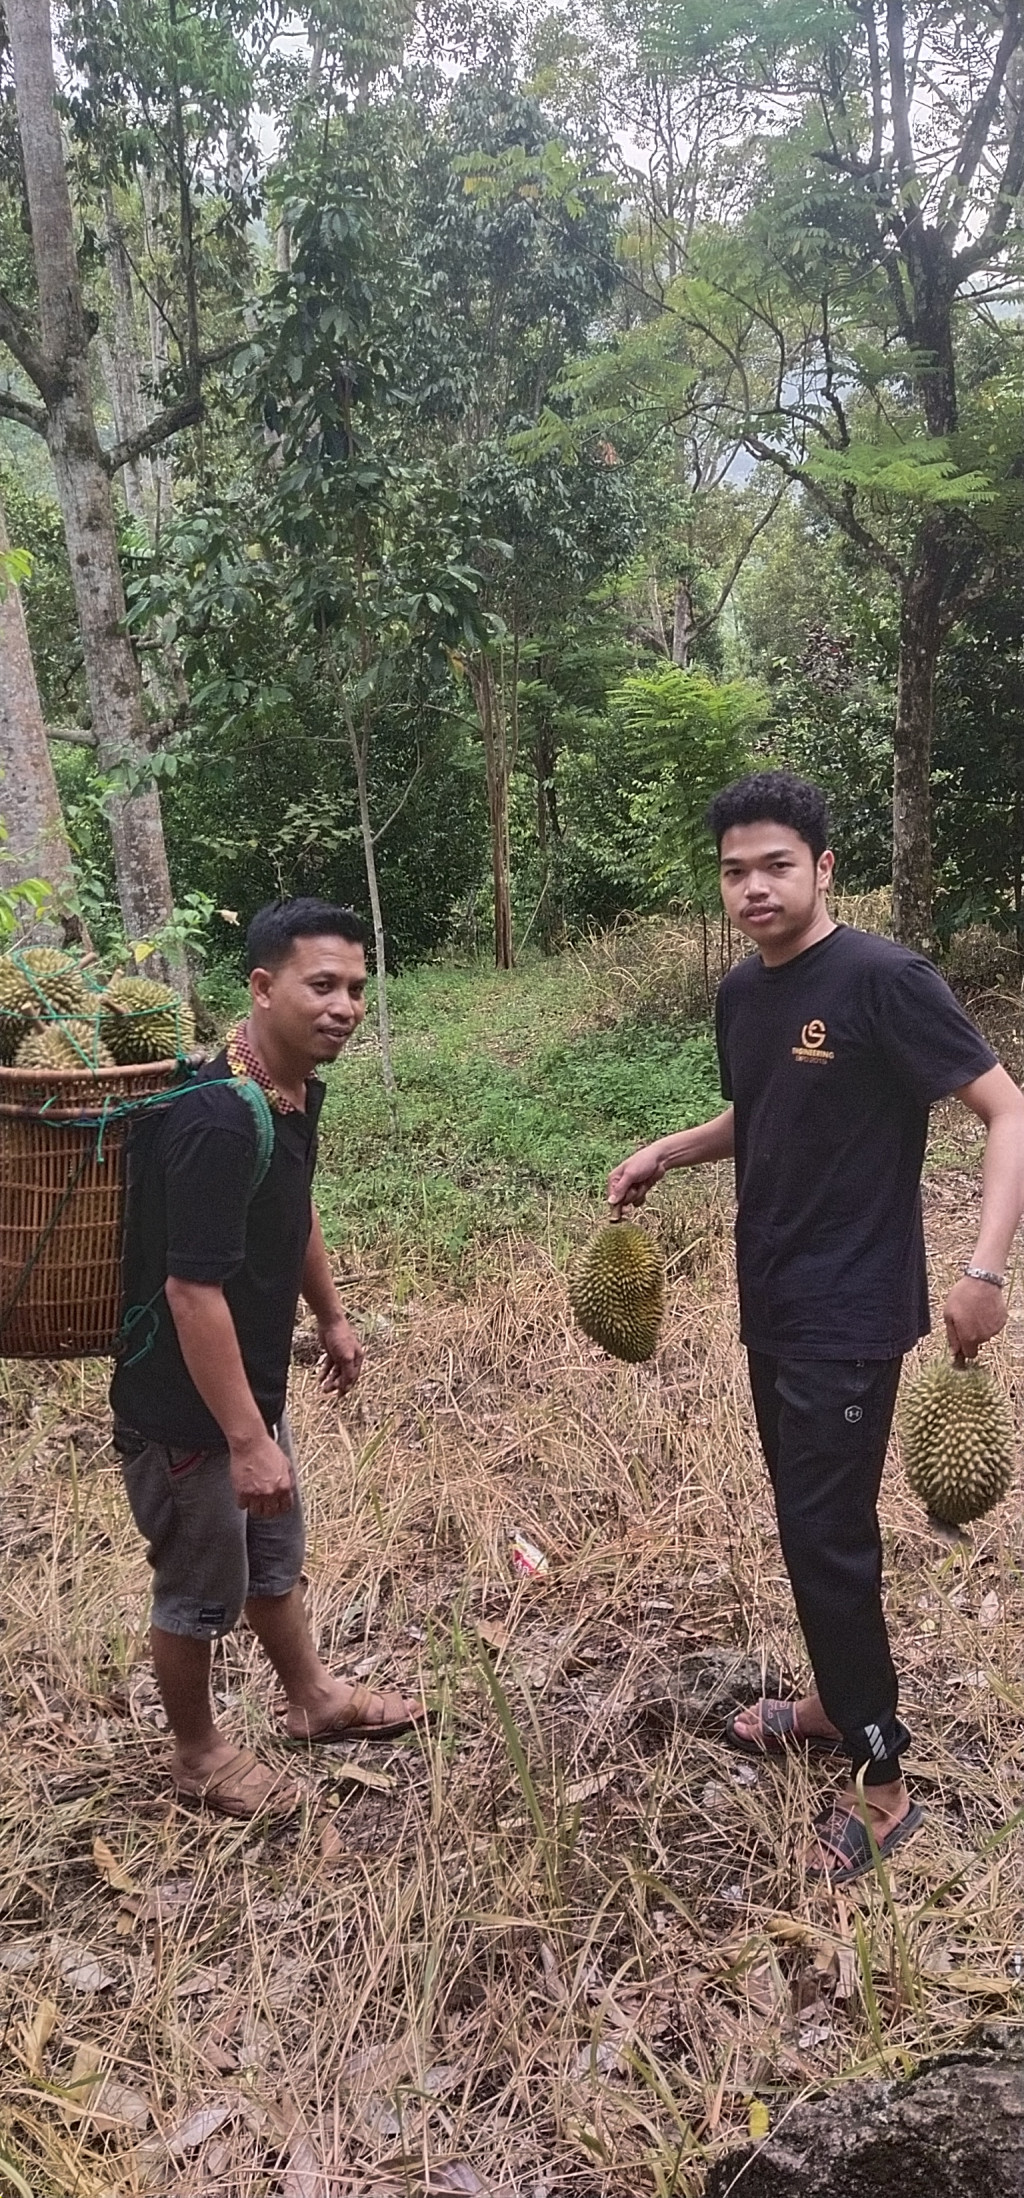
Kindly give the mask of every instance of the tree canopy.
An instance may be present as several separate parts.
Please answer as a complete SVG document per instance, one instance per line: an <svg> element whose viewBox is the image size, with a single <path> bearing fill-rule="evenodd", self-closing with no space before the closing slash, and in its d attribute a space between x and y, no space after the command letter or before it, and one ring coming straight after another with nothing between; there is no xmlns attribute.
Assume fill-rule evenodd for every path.
<svg viewBox="0 0 1024 2198"><path fill-rule="evenodd" d="M296 19L259 0L82 0L52 15L46 0L6 0L0 66L0 478L47 740L31 750L58 792L72 864L59 893L98 934L231 951L221 918L275 892L318 889L372 905L379 969L491 932L498 961L626 912L708 897L701 806L720 777L765 757L817 773L834 798L844 883L892 882L898 935L926 945L970 919L1022 936L1017 540L1023 438L1019 199L1024 180L1024 25L1014 5L954 16L941 6L798 0L708 9L685 0L596 0L524 13L493 0L335 1Z"/></svg>

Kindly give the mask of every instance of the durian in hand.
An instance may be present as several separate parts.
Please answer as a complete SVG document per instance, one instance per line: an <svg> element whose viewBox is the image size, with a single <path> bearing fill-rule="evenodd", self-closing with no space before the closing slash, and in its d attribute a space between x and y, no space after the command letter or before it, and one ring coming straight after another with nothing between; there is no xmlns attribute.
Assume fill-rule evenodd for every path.
<svg viewBox="0 0 1024 2198"><path fill-rule="evenodd" d="M94 1022L70 1020L64 1023L39 1023L19 1044L15 1065L20 1069L82 1073L115 1066L113 1056L98 1037Z"/></svg>
<svg viewBox="0 0 1024 2198"><path fill-rule="evenodd" d="M613 1221L598 1231L574 1263L569 1280L570 1303L583 1332L610 1354L633 1364L649 1359L656 1348L665 1302L664 1264L658 1244L641 1228L633 1223Z"/></svg>
<svg viewBox="0 0 1024 2198"><path fill-rule="evenodd" d="M188 1051L194 1043L194 1020L190 1010L169 986L143 977L124 975L113 978L100 999L100 1036L119 1064L169 1060Z"/></svg>
<svg viewBox="0 0 1024 2198"><path fill-rule="evenodd" d="M912 1382L901 1401L899 1433L907 1480L932 1517L946 1525L959 1526L990 1511L1008 1491L1013 1475L1013 1426L1009 1403L977 1360L935 1358Z"/></svg>

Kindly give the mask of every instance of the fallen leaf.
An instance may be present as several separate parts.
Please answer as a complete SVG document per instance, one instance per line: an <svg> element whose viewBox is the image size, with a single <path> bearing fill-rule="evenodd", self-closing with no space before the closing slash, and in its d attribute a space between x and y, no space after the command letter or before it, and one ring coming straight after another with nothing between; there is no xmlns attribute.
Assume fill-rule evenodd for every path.
<svg viewBox="0 0 1024 2198"><path fill-rule="evenodd" d="M177 2158L198 2147L237 2112L236 2103L223 2099L196 2110L163 2139L164 2148L172 2157Z"/></svg>
<svg viewBox="0 0 1024 2198"><path fill-rule="evenodd" d="M0 1969L9 1973L22 1975L29 1973L38 1963L43 1949L38 1942L24 1941L16 1941L0 1949Z"/></svg>
<svg viewBox="0 0 1024 2198"><path fill-rule="evenodd" d="M115 2131L126 2126L139 2133L147 2128L151 2113L150 2102L143 2094L118 2080L109 2070L104 2073L100 2049L94 2043L84 2043L77 2048L74 2064L61 2101L66 2118L73 2120L88 2119L90 2126L98 2132Z"/></svg>
<svg viewBox="0 0 1024 2198"><path fill-rule="evenodd" d="M381 2098L371 2095L361 2102L359 2110L360 2118L369 2133L379 2138L401 2138L403 2134L402 2121L391 2106Z"/></svg>
<svg viewBox="0 0 1024 2198"><path fill-rule="evenodd" d="M192 1972L175 1987L175 1997L180 1998L199 1997L224 1990L231 1985L233 1972L230 1963L225 1962L216 1968L199 1968Z"/></svg>
<svg viewBox="0 0 1024 2198"><path fill-rule="evenodd" d="M1019 1981L1012 1977L1002 1976L953 1967L945 1973L941 1973L939 1980L945 1988L969 1996L1000 1998L1004 1999L1014 1995L1019 1988Z"/></svg>
<svg viewBox="0 0 1024 2198"><path fill-rule="evenodd" d="M345 1852L345 1847L333 1823L326 1823L321 1829L319 1847L321 1859L328 1863L341 1859Z"/></svg>
<svg viewBox="0 0 1024 2198"><path fill-rule="evenodd" d="M599 2041L596 2046L582 2049L578 2055L575 2065L575 2073L579 2078L594 2074L605 2075L610 2074L624 2066L620 2042L613 2038L606 2038Z"/></svg>
<svg viewBox="0 0 1024 2198"><path fill-rule="evenodd" d="M1000 1597L993 1589L983 1597L978 1610L978 1625L983 1628L990 1628L996 1625L999 1619L1001 1611Z"/></svg>
<svg viewBox="0 0 1024 2198"><path fill-rule="evenodd" d="M213 2028L200 2043L200 2051L204 2064L219 2073L234 2073L238 2067L238 2055L229 2038L222 2029Z"/></svg>
<svg viewBox="0 0 1024 2198"><path fill-rule="evenodd" d="M96 1868L113 1890L126 1895L138 1895L141 1889L119 1862L110 1847L99 1835L93 1839L92 1856Z"/></svg>
<svg viewBox="0 0 1024 2198"><path fill-rule="evenodd" d="M40 2078L44 2075L44 2050L58 2019L57 2005L52 2000L44 1999L39 2002L30 2024L24 2029L22 2049L25 2062L29 2072L33 2077Z"/></svg>
<svg viewBox="0 0 1024 2198"><path fill-rule="evenodd" d="M748 2114L748 2130L751 2141L759 2142L768 2136L770 2129L770 2116L768 2108L761 2100L755 2099L750 2102Z"/></svg>
<svg viewBox="0 0 1024 2198"><path fill-rule="evenodd" d="M545 1942L540 1942L539 1953L545 1991L548 1997L558 2003L564 2003L568 1996L560 1972L556 1955L552 1947Z"/></svg>
<svg viewBox="0 0 1024 2198"><path fill-rule="evenodd" d="M488 2187L468 2161L453 2160L429 2167L424 2187L425 2198L488 2198Z"/></svg>
<svg viewBox="0 0 1024 2198"><path fill-rule="evenodd" d="M310 2139L305 2134L289 2141L289 2162L282 2179L282 2198L324 2198L328 2188L327 2178Z"/></svg>
<svg viewBox="0 0 1024 2198"><path fill-rule="evenodd" d="M389 1793L394 1790L396 1782L394 1775L373 1769L353 1760L347 1760L330 1766L329 1783L333 1786L345 1786L357 1785L376 1792Z"/></svg>
<svg viewBox="0 0 1024 2198"><path fill-rule="evenodd" d="M565 1800L572 1807L604 1791L617 1775L617 1766L613 1766L600 1773L594 1774L572 1783L565 1788Z"/></svg>
<svg viewBox="0 0 1024 2198"><path fill-rule="evenodd" d="M88 1949L69 1942L54 1941L52 1948L62 1979L71 1991L84 1995L91 1995L107 1989L115 1983L115 1977L106 1970Z"/></svg>
<svg viewBox="0 0 1024 2198"><path fill-rule="evenodd" d="M439 2063L427 2066L419 2080L419 2088L422 2094L430 2097L441 2098L460 2087L464 2079L464 2069L461 2064L447 2063Z"/></svg>
<svg viewBox="0 0 1024 2198"><path fill-rule="evenodd" d="M797 2037L797 2044L799 2052L807 2052L825 2043L832 2035L832 2020L828 2010L820 2001L802 2011L802 2018Z"/></svg>
<svg viewBox="0 0 1024 2198"><path fill-rule="evenodd" d="M509 1645L510 1635L507 1627L499 1621L476 1620L476 1631L479 1638L484 1644L499 1654Z"/></svg>
<svg viewBox="0 0 1024 2198"><path fill-rule="evenodd" d="M711 1780L705 1784L701 1793L701 1807L715 1815L722 1806L731 1799L729 1789L719 1782Z"/></svg>
<svg viewBox="0 0 1024 2198"><path fill-rule="evenodd" d="M847 2001L855 1995L857 1980L857 1963L854 1949L846 1944L835 1949L833 1957L834 1996L837 2001Z"/></svg>
<svg viewBox="0 0 1024 2198"><path fill-rule="evenodd" d="M770 1960L750 1970L744 1980L744 1989L749 2002L755 2011L765 2017L780 2016L783 2010L788 2011L789 1997L785 1983L776 1964Z"/></svg>
<svg viewBox="0 0 1024 2198"><path fill-rule="evenodd" d="M121 1909L131 1914L137 1922L164 1921L186 1907L194 1891L194 1881L190 1879L171 1879L159 1885L142 1889L136 1888L120 1902Z"/></svg>

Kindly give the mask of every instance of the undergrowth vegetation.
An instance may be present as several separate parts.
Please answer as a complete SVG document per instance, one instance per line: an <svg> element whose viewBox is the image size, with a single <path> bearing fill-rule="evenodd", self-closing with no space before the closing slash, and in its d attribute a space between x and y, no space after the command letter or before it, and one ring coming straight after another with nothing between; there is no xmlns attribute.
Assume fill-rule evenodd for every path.
<svg viewBox="0 0 1024 2198"><path fill-rule="evenodd" d="M319 1196L327 1237L349 1258L376 1246L404 1276L403 1287L458 1270L508 1229L522 1230L560 1245L575 1213L602 1204L608 1171L632 1146L715 1113L721 1103L713 1041L705 1021L639 1019L625 986L618 1001L619 1020L609 1023L605 990L581 955L492 976L464 968L433 968L396 980L392 993L398 1090L396 1131L392 1129L372 1029L331 1073L323 1123L323 1160Z"/></svg>
<svg viewBox="0 0 1024 2198"><path fill-rule="evenodd" d="M1024 1757L1021 1752L1024 1529L1015 1497L955 1544L934 1534L892 1460L882 1496L889 1600L925 1827L886 1870L834 1897L808 1879L801 1856L829 1779L819 1763L752 1764L721 1747L729 1708L804 1672L735 1331L729 1170L668 1178L646 1211L668 1257L668 1306L660 1350L647 1366L613 1365L572 1328L561 1266L601 1203L605 1165L636 1138L718 1104L708 1027L678 1010L684 944L663 929L645 963L634 937L505 978L433 968L399 985L400 1139L393 1145L369 1038L333 1076L319 1192L368 1356L363 1382L340 1411L318 1392L309 1324L297 1335L291 1406L307 1501L311 1614L320 1649L339 1671L425 1689L436 1708L431 1732L385 1748L311 1753L301 1818L276 1833L201 1817L173 1801L147 1638L148 1574L109 1441L104 1366L0 1366L6 1578L0 1629L0 2190L59 2198L701 2198L709 2166L750 2133L783 2125L792 2099L857 2072L903 2072L974 2035L979 2020L1024 2021ZM952 1281L976 1220L978 1139L938 1119L925 1193L934 1298ZM227 1729L280 1764L280 1701L253 1638L243 1627L217 1651L214 1689ZM1022 1329L1015 1300L993 1359L1016 1399ZM538 1544L548 1569L528 1580L513 1562L517 1533Z"/></svg>

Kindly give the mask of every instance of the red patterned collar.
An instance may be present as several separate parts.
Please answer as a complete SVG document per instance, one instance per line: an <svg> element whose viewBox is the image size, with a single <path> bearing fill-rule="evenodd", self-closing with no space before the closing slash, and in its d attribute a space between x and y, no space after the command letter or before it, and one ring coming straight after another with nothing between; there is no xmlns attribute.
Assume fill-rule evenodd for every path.
<svg viewBox="0 0 1024 2198"><path fill-rule="evenodd" d="M302 1111L278 1089L269 1076L246 1033L246 1026L244 1020L232 1028L226 1039L225 1049L228 1066L233 1077L247 1077L256 1082L264 1092L273 1110L281 1114L297 1113Z"/></svg>

